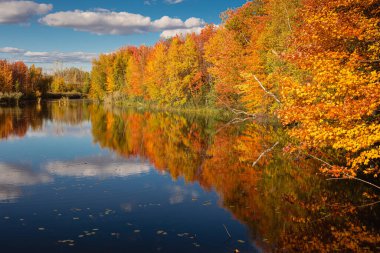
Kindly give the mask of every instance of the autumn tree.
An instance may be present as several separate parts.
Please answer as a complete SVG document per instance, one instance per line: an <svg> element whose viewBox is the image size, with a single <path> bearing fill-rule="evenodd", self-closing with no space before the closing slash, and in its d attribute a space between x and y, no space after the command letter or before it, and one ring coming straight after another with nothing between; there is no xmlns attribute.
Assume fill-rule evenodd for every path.
<svg viewBox="0 0 380 253"><path fill-rule="evenodd" d="M328 171L332 172L336 175L355 175L360 171L377 176L379 172L380 146L380 127L379 123L380 93L379 85L380 81L379 55L380 49L380 12L378 1L372 0L333 0L320 0L314 1L308 0L304 2L299 14L300 21L293 34L292 49L287 58L305 72L303 78L287 77L283 80L283 94L284 106L281 111L281 118L284 125L293 126L290 130L290 134L300 140L303 148L310 150L322 150L330 147L339 152L346 161L338 168L326 165Z"/></svg>
<svg viewBox="0 0 380 253"><path fill-rule="evenodd" d="M2 92L6 92L8 93L13 91L13 85L12 70L10 64L5 60L0 60L0 91Z"/></svg>
<svg viewBox="0 0 380 253"><path fill-rule="evenodd" d="M17 61L12 64L12 76L14 88L16 92L20 91L24 93L28 90L28 87L30 83L29 79L28 70L29 72L28 68L25 63L21 61Z"/></svg>
<svg viewBox="0 0 380 253"><path fill-rule="evenodd" d="M99 100L104 98L105 94L107 78L107 55L101 54L98 59L93 60L92 64L91 77L91 81L90 96L95 99Z"/></svg>
<svg viewBox="0 0 380 253"><path fill-rule="evenodd" d="M164 86L167 82L166 70L167 56L166 58L167 52L167 46L162 42L158 42L153 48L152 52L147 60L145 85L148 99L158 102L162 102L162 95L161 95Z"/></svg>

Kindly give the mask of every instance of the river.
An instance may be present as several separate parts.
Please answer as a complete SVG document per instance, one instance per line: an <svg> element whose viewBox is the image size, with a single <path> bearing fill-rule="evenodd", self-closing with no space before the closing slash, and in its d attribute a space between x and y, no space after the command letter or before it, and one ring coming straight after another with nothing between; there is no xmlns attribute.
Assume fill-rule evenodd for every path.
<svg viewBox="0 0 380 253"><path fill-rule="evenodd" d="M344 180L328 180L319 173L319 162L294 152L287 152L288 138L280 126L266 121L232 124L222 118L189 114L141 111L129 108L107 107L79 100L63 105L55 101L0 108L0 252L237 252L380 251L380 206L375 204L379 194L361 183Z"/></svg>

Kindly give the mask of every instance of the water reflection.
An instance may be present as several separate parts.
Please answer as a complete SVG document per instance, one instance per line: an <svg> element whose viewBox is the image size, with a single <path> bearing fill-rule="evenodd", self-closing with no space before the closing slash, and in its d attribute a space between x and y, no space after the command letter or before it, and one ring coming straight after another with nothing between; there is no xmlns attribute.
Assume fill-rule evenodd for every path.
<svg viewBox="0 0 380 253"><path fill-rule="evenodd" d="M193 118L163 113L135 113L128 111L121 111L96 107L91 114L92 130L95 141L102 146L110 149L125 157L141 156L153 163L156 169L168 172L174 180L182 176L187 182L199 182L204 189L215 189L220 196L220 204L229 210L238 219L250 227L251 235L256 244L265 251L314 251L351 250L356 251L365 249L376 250L376 246L380 239L378 232L379 222L376 215L378 207L364 210L360 206L364 203L370 203L375 200L363 198L363 192L372 190L363 186L346 182L335 184L328 182L322 177L317 175L319 165L313 161L285 155L280 148L266 154L257 160L264 152L278 141L285 142L281 129L269 124L250 124L243 126L228 125L206 118ZM171 199L172 203L181 202L184 194L178 189ZM348 238L353 238L348 244Z"/></svg>
<svg viewBox="0 0 380 253"><path fill-rule="evenodd" d="M53 135L62 135L73 130L69 127L80 124L85 124L89 118L88 103L84 101L77 101L62 107L59 103L42 103L41 105L31 104L27 104L19 108L0 107L0 139L6 139L18 137L25 137L26 135L30 137L42 137L50 134ZM53 121L60 124L48 124ZM44 125L45 129L41 129Z"/></svg>
<svg viewBox="0 0 380 253"><path fill-rule="evenodd" d="M22 192L20 186L27 186L52 182L53 178L50 174L42 172L34 172L30 167L26 165L17 164L8 164L0 162L0 202L12 202L21 196Z"/></svg>
<svg viewBox="0 0 380 253"><path fill-rule="evenodd" d="M349 182L331 182L318 175L317 164L313 161L290 155L284 154L281 147L287 140L281 129L274 124L256 124L234 125L212 118L163 113L137 112L129 109L111 108L84 103L81 101L64 106L52 103L22 108L0 108L0 137L6 139L17 137L73 136L77 138L91 134L93 143L112 153L78 155L75 159L46 159L38 172L7 163L0 163L0 197L0 201L11 200L19 197L21 193L20 186L48 183L57 177L94 178L118 178L148 173L152 167L175 180L183 179L188 183L195 183L200 185L204 191L215 191L219 197L219 205L230 212L235 219L249 227L251 241L263 251L364 251L376 251L380 241L379 230L378 205L368 205L378 200L371 190L362 185ZM166 188L169 194L167 202L174 206L181 204L187 199L197 202L200 192L169 184ZM138 207L134 202L126 201L119 205L124 212L130 213ZM277 142L281 143L271 152L263 153ZM204 201L201 205L208 206L212 202Z"/></svg>
<svg viewBox="0 0 380 253"><path fill-rule="evenodd" d="M144 164L137 160L127 160L120 158L112 156L97 156L95 157L91 157L83 158L73 161L53 161L46 164L45 168L48 173L57 176L87 177L96 177L104 179L111 177L127 177L132 175L136 175L146 173L150 171L150 168L148 164Z"/></svg>

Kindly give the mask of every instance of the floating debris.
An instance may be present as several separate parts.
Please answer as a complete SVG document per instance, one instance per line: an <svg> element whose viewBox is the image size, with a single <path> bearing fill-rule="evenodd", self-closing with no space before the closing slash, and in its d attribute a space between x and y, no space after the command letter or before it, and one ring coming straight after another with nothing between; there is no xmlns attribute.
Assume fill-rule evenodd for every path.
<svg viewBox="0 0 380 253"><path fill-rule="evenodd" d="M68 240L59 240L58 243L65 243L70 244L74 244L75 241L70 239L66 239Z"/></svg>
<svg viewBox="0 0 380 253"><path fill-rule="evenodd" d="M117 238L118 240L120 236L120 233L111 233L111 236L113 236Z"/></svg>
<svg viewBox="0 0 380 253"><path fill-rule="evenodd" d="M197 243L193 243L193 244L195 247L199 247L201 246Z"/></svg>
<svg viewBox="0 0 380 253"><path fill-rule="evenodd" d="M237 242L241 243L245 243L245 241L243 240L237 240Z"/></svg>
<svg viewBox="0 0 380 253"><path fill-rule="evenodd" d="M208 206L212 204L212 202L210 201L206 201L201 205L205 206Z"/></svg>
<svg viewBox="0 0 380 253"><path fill-rule="evenodd" d="M158 234L156 235L167 235L167 232L166 232L162 230L158 230L156 233Z"/></svg>

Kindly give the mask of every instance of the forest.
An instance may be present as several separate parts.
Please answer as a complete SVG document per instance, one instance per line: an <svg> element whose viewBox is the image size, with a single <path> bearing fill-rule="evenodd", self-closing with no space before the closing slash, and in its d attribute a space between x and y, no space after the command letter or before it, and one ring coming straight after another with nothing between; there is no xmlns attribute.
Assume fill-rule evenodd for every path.
<svg viewBox="0 0 380 253"><path fill-rule="evenodd" d="M89 98L100 101L149 103L165 107L210 107L229 110L238 116L254 119L256 115L267 114L275 116L292 138L292 143L284 148L285 152L293 153L318 160L322 163L322 171L336 177L356 179L363 178L372 182L378 177L380 161L380 3L376 0L257 0L248 2L239 8L228 10L221 14L221 25L208 24L199 34L179 35L169 39L158 41L154 46L126 46L112 53L104 54L93 60L91 74L81 73L75 81L67 79L62 71L50 76L43 75L42 70L33 66L28 68L23 62L10 63L0 60L0 90L2 94L14 92L37 97L49 91L55 92L76 90L82 93L88 93Z"/></svg>
<svg viewBox="0 0 380 253"><path fill-rule="evenodd" d="M90 78L89 73L80 69L72 67L70 68L56 70L51 74L44 73L42 67L37 67L33 64L29 68L23 61L9 62L6 60L0 60L0 102L3 100L15 101L21 99L25 99L48 98L56 96L56 97L67 96L71 93L87 94L90 86Z"/></svg>

